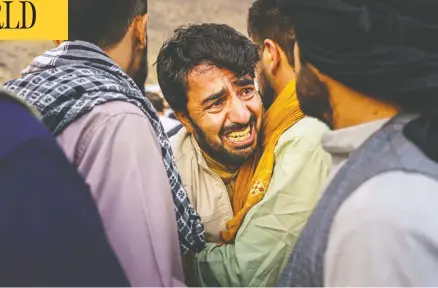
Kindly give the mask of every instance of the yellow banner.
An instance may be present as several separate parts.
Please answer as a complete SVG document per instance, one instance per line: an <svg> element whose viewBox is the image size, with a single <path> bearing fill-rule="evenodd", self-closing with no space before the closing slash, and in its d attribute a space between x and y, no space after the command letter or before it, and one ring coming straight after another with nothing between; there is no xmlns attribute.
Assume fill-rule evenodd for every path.
<svg viewBox="0 0 438 288"><path fill-rule="evenodd" d="M0 0L0 40L64 40L68 39L68 0Z"/></svg>

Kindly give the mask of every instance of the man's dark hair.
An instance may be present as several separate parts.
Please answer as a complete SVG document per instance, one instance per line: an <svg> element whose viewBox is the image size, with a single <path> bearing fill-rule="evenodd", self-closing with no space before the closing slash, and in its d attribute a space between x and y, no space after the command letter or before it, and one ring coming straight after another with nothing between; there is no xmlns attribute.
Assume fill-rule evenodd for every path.
<svg viewBox="0 0 438 288"><path fill-rule="evenodd" d="M163 94L169 104L174 111L186 112L188 80L188 76L195 67L201 64L210 64L220 68L228 69L240 77L248 74L254 77L256 64L259 60L258 47L242 34L238 32L234 29L224 24L199 24L186 27L181 27L175 30L173 36L164 43L159 53L157 60L157 71L159 84Z"/></svg>
<svg viewBox="0 0 438 288"><path fill-rule="evenodd" d="M68 0L69 41L81 40L92 43L102 48L106 48L116 44L122 40L128 29L135 17L147 14L147 0Z"/></svg>
<svg viewBox="0 0 438 288"><path fill-rule="evenodd" d="M164 110L164 100L158 94L150 92L146 92L146 97L151 103L157 112L163 112Z"/></svg>
<svg viewBox="0 0 438 288"><path fill-rule="evenodd" d="M288 18L281 14L278 7L277 1L271 0L256 0L253 4L249 11L247 24L248 34L252 39L256 43L261 47L265 39L270 39L278 44L282 50L286 53L289 62L293 67L294 63L294 55L295 35L293 25Z"/></svg>

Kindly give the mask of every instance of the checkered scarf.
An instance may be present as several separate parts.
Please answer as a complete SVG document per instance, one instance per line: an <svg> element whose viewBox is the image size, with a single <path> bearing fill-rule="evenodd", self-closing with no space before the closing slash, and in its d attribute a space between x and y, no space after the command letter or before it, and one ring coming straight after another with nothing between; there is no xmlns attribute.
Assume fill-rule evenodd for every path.
<svg viewBox="0 0 438 288"><path fill-rule="evenodd" d="M163 161L171 185L179 235L181 250L183 254L189 250L198 252L204 248L204 229L199 216L190 204L175 163L170 144L154 108L131 78L126 75L102 50L93 44L81 41L66 42L36 58L22 73L20 78L5 83L5 87L36 108L42 114L42 120L55 136L60 134L65 128L98 105L117 100L132 103L142 110L151 123L160 142Z"/></svg>

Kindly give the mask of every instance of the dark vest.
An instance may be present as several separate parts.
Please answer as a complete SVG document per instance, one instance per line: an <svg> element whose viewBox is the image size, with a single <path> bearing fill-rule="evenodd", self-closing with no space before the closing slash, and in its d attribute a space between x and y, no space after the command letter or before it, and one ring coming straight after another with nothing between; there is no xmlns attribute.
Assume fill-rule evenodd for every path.
<svg viewBox="0 0 438 288"><path fill-rule="evenodd" d="M391 120L373 135L357 150L353 152L345 164L339 171L324 193L302 232L301 236L295 246L291 257L277 286L298 287L324 287L324 259L331 227L338 210L346 199L362 184L373 177L389 171L402 171L422 174L438 180L438 163L432 161L423 154L412 142L405 138L402 130L405 125L417 116L402 113Z"/></svg>

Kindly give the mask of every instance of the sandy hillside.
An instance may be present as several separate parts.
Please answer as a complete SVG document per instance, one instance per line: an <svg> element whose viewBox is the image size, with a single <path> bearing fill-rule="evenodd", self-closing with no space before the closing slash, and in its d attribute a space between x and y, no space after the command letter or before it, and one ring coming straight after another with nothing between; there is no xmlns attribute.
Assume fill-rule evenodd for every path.
<svg viewBox="0 0 438 288"><path fill-rule="evenodd" d="M150 21L149 28L149 62L150 66L155 62L157 53L163 42L172 32L177 26L191 23L212 22L229 24L238 30L246 34L246 19L247 11L253 0L149 0ZM21 70L28 65L33 58L48 49L52 48L52 43L43 41L0 41L0 83L18 75ZM149 83L156 83L156 71L155 67L150 67Z"/></svg>

